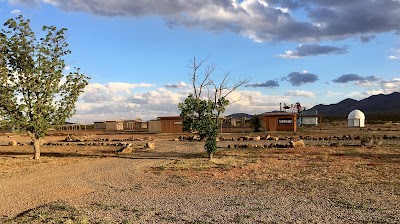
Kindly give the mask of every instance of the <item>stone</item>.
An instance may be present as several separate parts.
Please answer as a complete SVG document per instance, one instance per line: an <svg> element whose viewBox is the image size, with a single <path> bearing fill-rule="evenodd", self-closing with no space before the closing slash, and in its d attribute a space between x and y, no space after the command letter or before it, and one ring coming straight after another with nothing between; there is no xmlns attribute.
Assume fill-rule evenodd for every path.
<svg viewBox="0 0 400 224"><path fill-rule="evenodd" d="M8 142L8 146L17 146L18 144L16 140L10 140L12 141Z"/></svg>
<svg viewBox="0 0 400 224"><path fill-rule="evenodd" d="M193 135L193 140L196 141L200 141L200 139L201 141L200 136L196 136L198 135L194 136Z"/></svg>
<svg viewBox="0 0 400 224"><path fill-rule="evenodd" d="M383 142L382 141L382 137L379 137L374 139L374 144L377 146L381 146Z"/></svg>
<svg viewBox="0 0 400 224"><path fill-rule="evenodd" d="M39 145L40 143L40 145L44 145L48 144L47 141L43 140L45 139L40 139Z"/></svg>
<svg viewBox="0 0 400 224"><path fill-rule="evenodd" d="M70 142L79 142L82 140L76 136L72 134L73 135L68 135L65 140L65 141Z"/></svg>
<svg viewBox="0 0 400 224"><path fill-rule="evenodd" d="M152 150L156 149L155 143L147 142L145 146L145 148L152 149Z"/></svg>
<svg viewBox="0 0 400 224"><path fill-rule="evenodd" d="M360 145L364 147L368 147L373 146L374 142L372 138L364 137L366 138L362 138L360 141Z"/></svg>
<svg viewBox="0 0 400 224"><path fill-rule="evenodd" d="M115 152L118 152L116 153L127 154L132 153L133 150L131 142L130 144L128 144L124 146Z"/></svg>
<svg viewBox="0 0 400 224"><path fill-rule="evenodd" d="M332 147L337 147L342 146L342 143L340 142L334 142L329 145Z"/></svg>
<svg viewBox="0 0 400 224"><path fill-rule="evenodd" d="M295 148L301 148L305 147L305 145L304 140L300 140L296 141L291 141L289 142L290 146L290 147Z"/></svg>
<svg viewBox="0 0 400 224"><path fill-rule="evenodd" d="M261 140L261 136L256 136L255 138L254 136L254 141L260 141Z"/></svg>

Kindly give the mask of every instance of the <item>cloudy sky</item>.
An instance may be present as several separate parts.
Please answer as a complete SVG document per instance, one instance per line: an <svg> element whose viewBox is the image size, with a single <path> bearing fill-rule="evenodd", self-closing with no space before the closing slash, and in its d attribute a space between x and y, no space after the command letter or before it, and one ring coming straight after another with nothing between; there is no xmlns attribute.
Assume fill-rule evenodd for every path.
<svg viewBox="0 0 400 224"><path fill-rule="evenodd" d="M88 122L104 120L141 118L145 120L153 119L158 116L179 115L178 105L190 91L190 63L193 58L203 59L211 56L208 62L218 64L213 77L217 81L229 71L231 81L248 76L252 81L229 96L234 103L228 107L226 114L244 112L252 114L279 109L279 103L293 104L299 102L308 108L318 104L336 103L346 98L360 99L380 93L388 94L400 90L400 0L184 0L113 0L0 0L0 22L4 23L9 18L21 14L30 19L33 30L40 31L42 24L68 28L68 40L72 54L68 56L66 72L76 67L92 78L77 105L77 113L70 121Z"/></svg>

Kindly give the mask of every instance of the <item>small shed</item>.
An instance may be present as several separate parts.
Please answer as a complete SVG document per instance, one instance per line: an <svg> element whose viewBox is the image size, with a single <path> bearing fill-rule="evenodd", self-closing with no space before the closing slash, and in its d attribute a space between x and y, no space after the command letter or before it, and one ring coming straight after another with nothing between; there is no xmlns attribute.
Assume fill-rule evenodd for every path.
<svg viewBox="0 0 400 224"><path fill-rule="evenodd" d="M352 111L351 111L348 116L348 127L365 127L365 116L363 112L357 109Z"/></svg>
<svg viewBox="0 0 400 224"><path fill-rule="evenodd" d="M273 112L268 112L261 114L262 119L265 129L265 131L289 131L294 132L297 130L296 127L296 118L297 118L296 114L289 113L281 111L275 111Z"/></svg>
<svg viewBox="0 0 400 224"><path fill-rule="evenodd" d="M162 133L181 133L183 132L183 128L182 119L180 116L169 116L167 117L158 117L158 120L160 120L161 132Z"/></svg>
<svg viewBox="0 0 400 224"><path fill-rule="evenodd" d="M318 118L319 120L318 111L316 110L308 110L306 111L302 111L297 119L297 125L298 127L303 126L317 126L318 124Z"/></svg>
<svg viewBox="0 0 400 224"><path fill-rule="evenodd" d="M104 121L100 122L94 122L94 129L98 130L105 129L106 129L106 122L102 122Z"/></svg>
<svg viewBox="0 0 400 224"><path fill-rule="evenodd" d="M122 121L106 121L106 130L109 131L123 130L124 128L124 122Z"/></svg>

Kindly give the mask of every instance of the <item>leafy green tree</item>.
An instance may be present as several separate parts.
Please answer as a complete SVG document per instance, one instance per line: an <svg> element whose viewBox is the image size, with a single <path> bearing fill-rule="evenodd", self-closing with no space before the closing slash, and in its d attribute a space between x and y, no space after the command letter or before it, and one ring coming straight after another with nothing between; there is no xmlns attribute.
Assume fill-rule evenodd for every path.
<svg viewBox="0 0 400 224"><path fill-rule="evenodd" d="M220 116L225 110L230 103L227 96L241 86L247 83L248 79L242 79L235 83L232 87L228 87L228 77L229 73L225 74L221 83L217 84L210 78L217 65L213 64L206 66L202 74L198 74L201 67L207 59L198 61L194 57L191 68L193 72L191 75L193 93L190 93L183 103L180 103L178 106L181 112L180 116L183 118L183 127L184 131L197 131L201 139L206 141L204 147L210 159L212 159L217 147L216 139L220 129Z"/></svg>
<svg viewBox="0 0 400 224"><path fill-rule="evenodd" d="M262 123L261 116L259 115L255 115L257 114L253 115L253 116L250 121L251 123L251 127L252 127L254 132L260 132L260 128L262 127Z"/></svg>
<svg viewBox="0 0 400 224"><path fill-rule="evenodd" d="M53 26L43 26L42 31L37 34L30 29L30 20L25 20L22 15L7 21L0 33L0 115L12 123L17 130L28 133L32 140L34 151L34 159L40 159L40 143L46 132L53 125L57 125L62 124L75 113L75 104L79 96L83 91L84 87L88 84L89 77L79 73L79 69L66 75L62 73L66 65L63 58L67 55L71 53L68 46L65 28L59 29Z"/></svg>

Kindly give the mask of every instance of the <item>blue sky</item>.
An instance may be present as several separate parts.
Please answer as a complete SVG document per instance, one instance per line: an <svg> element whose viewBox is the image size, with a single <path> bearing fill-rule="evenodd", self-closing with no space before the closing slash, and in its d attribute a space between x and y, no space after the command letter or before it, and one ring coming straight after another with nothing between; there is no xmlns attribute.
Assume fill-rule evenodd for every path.
<svg viewBox="0 0 400 224"><path fill-rule="evenodd" d="M141 118L147 120L162 116L180 114L177 105L190 92L189 67L192 58L204 59L211 54L209 61L218 64L213 76L216 81L229 71L232 82L240 77L249 77L251 81L229 97L236 102L229 106L226 113L244 112L252 114L279 109L279 103L293 104L299 102L308 108L318 104L336 103L346 98L361 99L376 94L400 91L400 0L327 0L323 1L311 0L245 0L241 1L229 0L180 1L140 0L135 1L123 0L108 1L100 0L1 0L0 5L0 22L4 23L8 19L21 13L30 20L34 30L39 31L42 25L53 25L68 28L68 40L72 54L66 58L69 68L78 67L92 79L77 104L77 113L70 121L88 122L104 120Z"/></svg>

